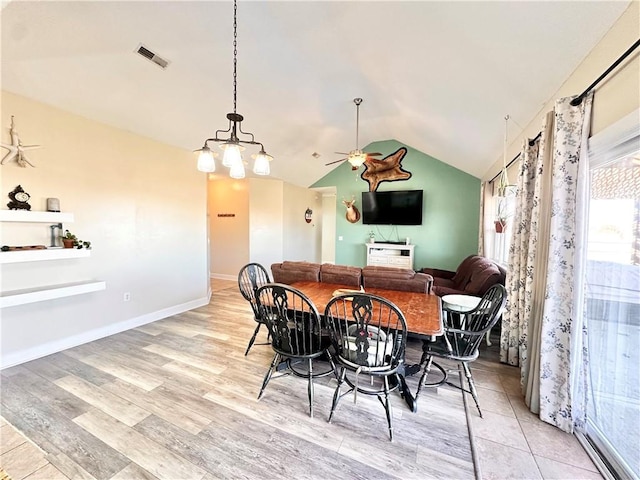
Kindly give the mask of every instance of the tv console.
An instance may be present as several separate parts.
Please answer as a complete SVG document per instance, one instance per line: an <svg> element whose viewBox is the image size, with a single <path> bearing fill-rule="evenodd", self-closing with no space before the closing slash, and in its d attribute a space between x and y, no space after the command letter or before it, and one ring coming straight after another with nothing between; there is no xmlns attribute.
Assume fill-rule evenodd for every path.
<svg viewBox="0 0 640 480"><path fill-rule="evenodd" d="M392 243L366 243L367 257L367 265L413 269L414 257L414 249L415 245L411 245Z"/></svg>

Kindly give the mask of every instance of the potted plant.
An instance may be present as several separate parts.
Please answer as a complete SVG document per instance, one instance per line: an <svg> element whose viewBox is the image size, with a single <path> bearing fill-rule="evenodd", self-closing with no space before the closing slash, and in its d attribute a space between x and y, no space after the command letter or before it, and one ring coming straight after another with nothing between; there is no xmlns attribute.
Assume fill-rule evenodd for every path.
<svg viewBox="0 0 640 480"><path fill-rule="evenodd" d="M496 233L503 233L503 232L507 225L507 206L505 198L501 197L499 200L496 218L494 222L495 228Z"/></svg>
<svg viewBox="0 0 640 480"><path fill-rule="evenodd" d="M71 233L67 228L64 235L61 238L64 248L75 248L80 249L84 248L89 249L91 248L91 241L85 241L78 239L76 235Z"/></svg>

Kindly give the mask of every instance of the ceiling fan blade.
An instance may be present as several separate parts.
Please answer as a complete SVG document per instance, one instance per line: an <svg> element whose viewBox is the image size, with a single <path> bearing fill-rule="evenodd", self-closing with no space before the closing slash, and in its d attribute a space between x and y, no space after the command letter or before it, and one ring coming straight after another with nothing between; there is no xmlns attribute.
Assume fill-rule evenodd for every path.
<svg viewBox="0 0 640 480"><path fill-rule="evenodd" d="M376 152L374 153L370 153L366 152L365 151L366 155L371 156L380 156L383 154L381 153Z"/></svg>
<svg viewBox="0 0 640 480"><path fill-rule="evenodd" d="M338 163L346 160L346 158L345 158L338 160L327 163L324 165L326 166Z"/></svg>
<svg viewBox="0 0 640 480"><path fill-rule="evenodd" d="M335 154L346 155L348 156L350 154L347 152L334 152Z"/></svg>

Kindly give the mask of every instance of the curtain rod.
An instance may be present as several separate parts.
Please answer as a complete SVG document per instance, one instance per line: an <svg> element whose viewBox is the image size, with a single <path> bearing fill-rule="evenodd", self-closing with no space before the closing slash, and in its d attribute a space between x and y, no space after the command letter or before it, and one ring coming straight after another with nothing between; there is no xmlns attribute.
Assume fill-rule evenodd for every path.
<svg viewBox="0 0 640 480"><path fill-rule="evenodd" d="M589 87L577 97L570 102L571 106L576 106L580 104L585 96L602 80L625 59L640 45L640 39L639 39L613 63L610 67L595 80Z"/></svg>
<svg viewBox="0 0 640 480"><path fill-rule="evenodd" d="M541 137L541 132L539 132L534 138L529 140L529 142L528 140L529 146L533 146L537 140ZM521 155L521 153L518 153L504 168L508 169L511 165L517 161L517 160ZM490 181L489 179L489 183L491 183L501 174L502 170L496 174Z"/></svg>
<svg viewBox="0 0 640 480"><path fill-rule="evenodd" d="M619 65L623 61L640 45L640 38L635 43L624 52L617 60L577 97L570 102L571 106L576 106L580 104L585 96ZM505 168L509 168L520 156L522 154L518 153L506 166ZM541 131L537 136L529 141L529 146L531 146L541 137ZM491 183L499 176L500 176L501 171L488 181Z"/></svg>

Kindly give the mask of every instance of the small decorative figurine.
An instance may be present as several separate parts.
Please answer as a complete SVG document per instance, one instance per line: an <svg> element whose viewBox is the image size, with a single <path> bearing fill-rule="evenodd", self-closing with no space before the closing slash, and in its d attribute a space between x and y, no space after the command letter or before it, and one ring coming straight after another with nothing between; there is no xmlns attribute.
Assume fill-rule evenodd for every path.
<svg viewBox="0 0 640 480"><path fill-rule="evenodd" d="M29 210L32 208L28 203L30 196L27 192L24 191L22 187L19 185L7 195L11 200L7 205L10 210Z"/></svg>
<svg viewBox="0 0 640 480"><path fill-rule="evenodd" d="M25 153L25 151L30 149L39 148L39 145L22 145L17 132L14 126L14 116L11 116L11 126L10 128L11 144L7 144L3 142L0 145L3 148L10 151L4 156L0 162L0 166L4 164L5 160L16 160L18 166L25 168L28 165L34 168L34 166L29 160Z"/></svg>

